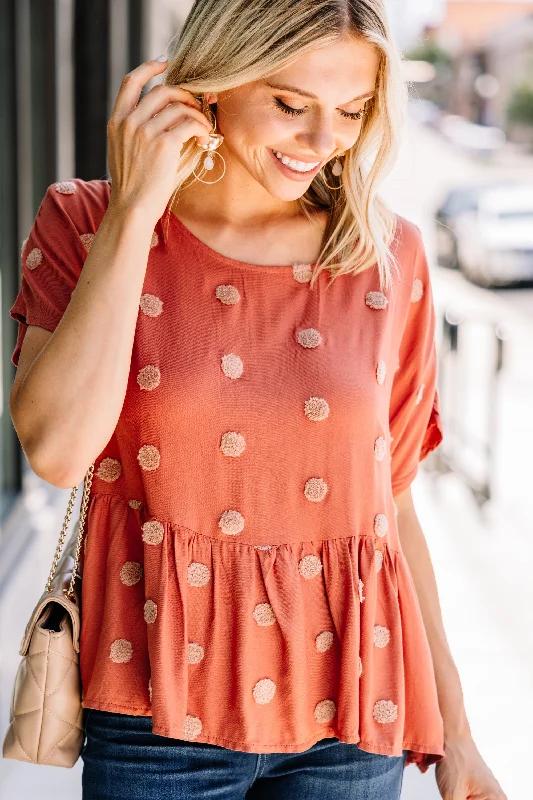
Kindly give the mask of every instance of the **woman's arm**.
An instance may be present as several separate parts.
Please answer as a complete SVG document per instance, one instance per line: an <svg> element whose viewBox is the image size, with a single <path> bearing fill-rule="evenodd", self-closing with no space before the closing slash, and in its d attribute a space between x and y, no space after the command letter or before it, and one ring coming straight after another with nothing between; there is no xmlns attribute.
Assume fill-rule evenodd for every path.
<svg viewBox="0 0 533 800"><path fill-rule="evenodd" d="M452 657L444 629L435 577L426 540L415 511L410 486L394 498L398 509L397 521L402 550L406 558L415 586L432 655L438 692L439 704L444 724L445 744L448 739L462 737L471 737L471 731L467 720L459 674Z"/></svg>

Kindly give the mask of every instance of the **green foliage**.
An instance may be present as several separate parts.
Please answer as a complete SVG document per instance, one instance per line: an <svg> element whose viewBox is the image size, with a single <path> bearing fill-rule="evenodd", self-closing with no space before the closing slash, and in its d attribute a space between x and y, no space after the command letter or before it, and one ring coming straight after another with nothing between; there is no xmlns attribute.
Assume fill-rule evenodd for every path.
<svg viewBox="0 0 533 800"><path fill-rule="evenodd" d="M533 126L533 82L525 80L515 86L509 100L507 107L507 117L509 123L520 124L528 126Z"/></svg>

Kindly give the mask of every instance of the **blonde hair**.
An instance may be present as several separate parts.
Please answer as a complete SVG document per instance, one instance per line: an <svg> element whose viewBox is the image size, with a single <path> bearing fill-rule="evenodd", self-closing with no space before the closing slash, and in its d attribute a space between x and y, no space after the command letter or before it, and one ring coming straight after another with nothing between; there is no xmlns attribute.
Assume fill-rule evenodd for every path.
<svg viewBox="0 0 533 800"><path fill-rule="evenodd" d="M374 97L368 102L358 139L343 157L342 187L339 191L327 189L319 171L299 202L303 213L313 223L313 210L329 209L329 219L311 282L312 286L321 270L329 269L333 279L342 274L357 274L377 264L381 290L391 287L391 267L398 267L391 245L397 228L397 217L377 194L377 188L396 160L407 97L407 89L402 77L401 57L391 36L382 0L218 0L196 0L179 33L171 40L168 50L168 68L163 82L167 85L178 85L198 96L224 91L272 75L309 50L330 44L348 34L370 43L378 50L380 57ZM177 171L177 192L204 155L193 136L183 147ZM324 166L325 182L335 186L330 163ZM208 113L209 107L203 96L203 111Z"/></svg>

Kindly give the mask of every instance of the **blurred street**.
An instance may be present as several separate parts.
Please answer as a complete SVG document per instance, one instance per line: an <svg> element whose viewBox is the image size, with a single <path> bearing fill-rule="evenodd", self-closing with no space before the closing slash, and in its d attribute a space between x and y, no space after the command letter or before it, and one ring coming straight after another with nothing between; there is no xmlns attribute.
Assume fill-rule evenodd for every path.
<svg viewBox="0 0 533 800"><path fill-rule="evenodd" d="M510 800L524 800L531 796L529 769L530 721L533 717L533 594L530 576L533 551L533 525L528 498L531 484L531 454L533 450L533 421L530 404L533 390L533 288L486 290L468 283L457 270L436 267L433 212L443 189L477 174L533 179L533 159L501 153L496 164L479 163L459 153L437 133L411 122L400 160L386 186L385 197L394 209L421 226L432 269L434 294L440 328L442 311L452 309L468 317L504 324L506 333L504 365L499 379L492 498L481 510L461 478L452 472L437 474L422 466L412 488L416 507L429 546L438 584L446 631L461 677L470 724L477 745ZM35 480L36 494L27 494L38 529L24 555L24 565L12 577L0 599L0 636L3 654L1 665L0 730L6 730L9 700L5 687L11 687L19 659L18 648L28 616L46 580L70 491L50 491ZM40 800L75 800L80 797L81 759L72 770L37 767L3 759L0 765L1 800L26 800L38 792ZM467 338L464 381L478 382L479 400L484 402L483 364L489 360L490 341L481 329ZM439 800L433 766L424 777L412 765L405 771L402 800ZM459 400L465 426L475 428L480 412L479 402L473 410L466 397Z"/></svg>

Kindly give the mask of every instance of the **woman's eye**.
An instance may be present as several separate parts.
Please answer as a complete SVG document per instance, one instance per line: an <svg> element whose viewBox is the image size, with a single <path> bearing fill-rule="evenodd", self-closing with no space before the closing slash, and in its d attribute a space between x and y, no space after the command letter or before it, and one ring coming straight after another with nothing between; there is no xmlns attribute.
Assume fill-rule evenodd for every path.
<svg viewBox="0 0 533 800"><path fill-rule="evenodd" d="M289 114L292 116L298 116L304 113L306 109L296 109L284 103L281 99L276 97L274 99L277 106L281 110L285 113ZM359 111L352 113L341 110L341 115L346 118L353 120L360 120L366 112L366 108Z"/></svg>

